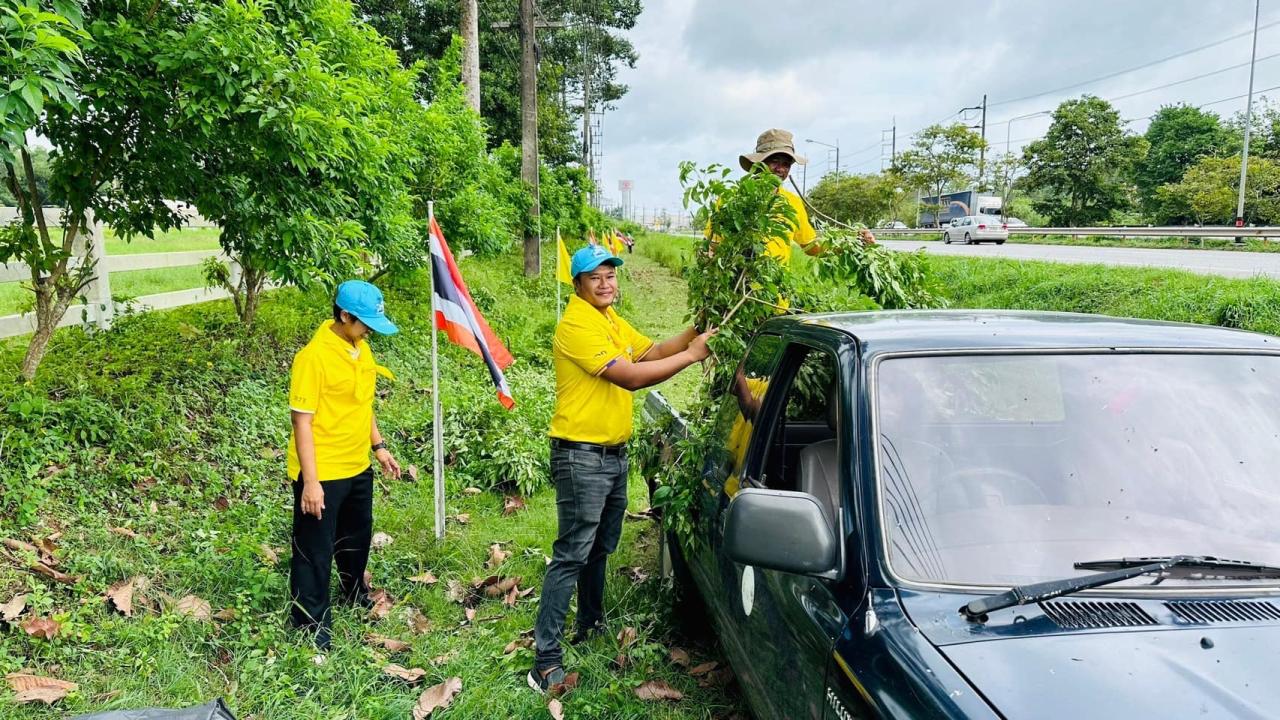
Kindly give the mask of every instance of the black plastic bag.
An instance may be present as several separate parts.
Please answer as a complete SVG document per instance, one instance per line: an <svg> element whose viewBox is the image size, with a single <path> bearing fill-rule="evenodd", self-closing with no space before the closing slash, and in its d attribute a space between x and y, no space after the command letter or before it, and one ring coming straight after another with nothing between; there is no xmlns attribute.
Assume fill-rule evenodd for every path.
<svg viewBox="0 0 1280 720"><path fill-rule="evenodd" d="M236 720L223 701L219 699L197 707L175 710L159 709L121 710L78 716L72 720Z"/></svg>

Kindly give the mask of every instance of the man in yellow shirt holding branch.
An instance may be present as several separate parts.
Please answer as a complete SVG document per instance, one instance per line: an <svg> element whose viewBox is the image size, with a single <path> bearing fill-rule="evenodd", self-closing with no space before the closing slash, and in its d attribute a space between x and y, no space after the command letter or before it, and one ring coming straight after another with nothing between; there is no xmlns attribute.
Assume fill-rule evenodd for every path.
<svg viewBox="0 0 1280 720"><path fill-rule="evenodd" d="M626 444L632 435L633 392L662 382L708 357L707 341L712 333L690 329L657 344L628 324L612 307L618 292L616 270L624 262L601 245L589 245L573 254L569 267L574 290L554 334L553 359L557 380L556 405L550 427L551 475L557 496L558 534L542 586L535 629L536 661L527 678L530 686L542 694L565 682L561 636L576 585L578 594L577 636L584 639L601 632L604 624L604 596L607 556L617 548L627 505L628 456Z"/></svg>

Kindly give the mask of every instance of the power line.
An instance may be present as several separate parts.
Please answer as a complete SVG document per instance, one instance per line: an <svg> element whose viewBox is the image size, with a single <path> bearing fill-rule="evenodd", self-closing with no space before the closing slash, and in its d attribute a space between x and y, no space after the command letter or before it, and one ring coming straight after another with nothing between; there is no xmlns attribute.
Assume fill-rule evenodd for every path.
<svg viewBox="0 0 1280 720"><path fill-rule="evenodd" d="M1154 66L1171 60L1198 52L1247 36L1251 35L1255 32L1251 29L1244 32L1201 46L1170 55L1153 61L1061 87L1008 100L990 103L990 106L1006 105L1046 95L1054 94L1088 85ZM1269 28L1280 24L1280 19L1261 26L1259 30Z"/></svg>
<svg viewBox="0 0 1280 720"><path fill-rule="evenodd" d="M1150 88L1133 92L1123 95L1107 98L1107 100L1113 102L1130 98L1140 95L1201 79L1225 72L1250 66L1250 61L1234 65ZM1280 57L1280 52L1258 58L1255 62L1260 62L1278 57Z"/></svg>

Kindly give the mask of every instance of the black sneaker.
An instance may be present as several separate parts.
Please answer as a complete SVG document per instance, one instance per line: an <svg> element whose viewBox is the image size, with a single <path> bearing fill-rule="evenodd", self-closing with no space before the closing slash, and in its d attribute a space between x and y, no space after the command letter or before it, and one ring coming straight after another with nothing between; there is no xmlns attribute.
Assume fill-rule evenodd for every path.
<svg viewBox="0 0 1280 720"><path fill-rule="evenodd" d="M606 628L602 623L598 623L585 628L578 628L568 642L572 646L576 646L588 642L605 635Z"/></svg>
<svg viewBox="0 0 1280 720"><path fill-rule="evenodd" d="M321 652L328 652L331 645L331 630L327 627L319 627L314 632L313 642L317 650Z"/></svg>
<svg viewBox="0 0 1280 720"><path fill-rule="evenodd" d="M550 689L557 685L562 685L567 677L562 667L557 666L545 673L536 667L529 672L527 679L530 688L543 695L547 694Z"/></svg>

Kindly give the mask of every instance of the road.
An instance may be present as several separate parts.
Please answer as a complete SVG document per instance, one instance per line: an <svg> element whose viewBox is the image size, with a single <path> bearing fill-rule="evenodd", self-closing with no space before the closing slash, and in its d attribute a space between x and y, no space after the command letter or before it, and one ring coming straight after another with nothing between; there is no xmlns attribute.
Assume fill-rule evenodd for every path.
<svg viewBox="0 0 1280 720"><path fill-rule="evenodd" d="M970 245L953 244L946 245L939 241L902 241L881 239L882 244L893 249L910 251L922 248L931 254L950 256L979 257L994 257L1017 260L1033 260L1080 264L1102 264L1115 266L1172 268L1196 273L1237 278L1248 278L1259 276L1280 280L1280 253L1258 253L1238 251L1122 248L1007 243L1001 246L992 244Z"/></svg>

